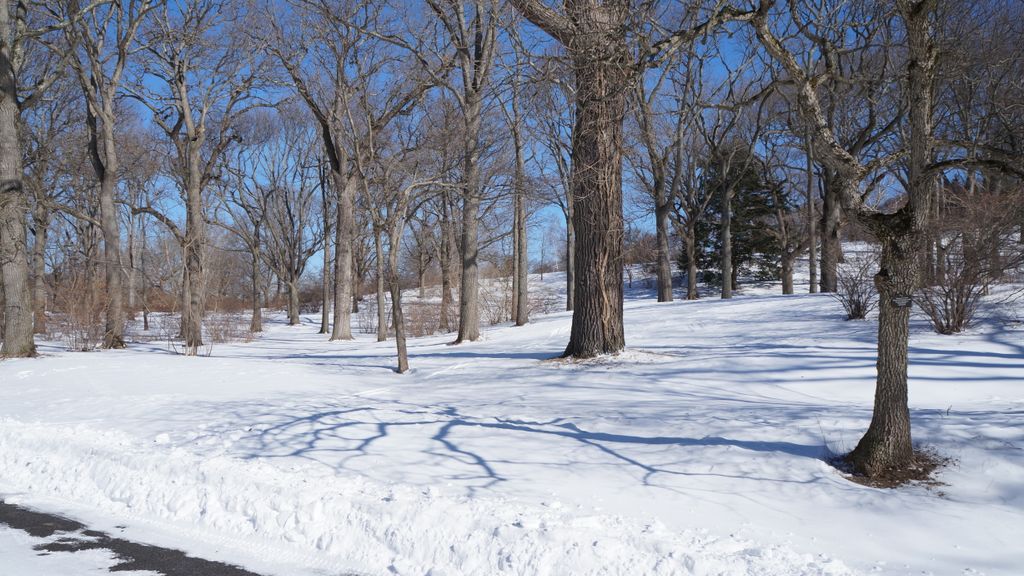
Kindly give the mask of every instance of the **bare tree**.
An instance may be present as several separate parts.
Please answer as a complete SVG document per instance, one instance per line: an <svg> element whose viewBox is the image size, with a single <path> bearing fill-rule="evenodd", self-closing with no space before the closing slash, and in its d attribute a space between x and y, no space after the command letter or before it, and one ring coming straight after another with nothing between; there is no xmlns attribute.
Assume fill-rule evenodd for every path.
<svg viewBox="0 0 1024 576"><path fill-rule="evenodd" d="M130 89L134 98L151 110L151 119L168 140L174 155L170 170L178 184L185 209L186 222L183 230L173 224L173 219L151 206L133 207L155 217L173 230L181 242L184 256L182 301L182 334L188 354L196 354L202 344L202 329L204 280L204 252L207 242L206 192L212 181L220 176L224 154L236 141L234 125L248 111L263 104L254 96L263 76L262 64L254 57L258 53L245 31L245 12L234 0L190 0L166 5L143 31L146 52L139 71Z"/></svg>
<svg viewBox="0 0 1024 576"><path fill-rule="evenodd" d="M744 19L750 15L731 9L717 10L705 21L695 26L682 28L656 41L645 41L638 57L629 34L643 31L643 23L650 15L644 10L635 10L631 1L599 2L592 0L566 0L563 11L555 10L540 0L512 0L513 5L529 20L548 34L564 48L572 62L576 84L572 160L572 192L575 204L574 225L577 236L575 306L571 333L565 356L583 358L621 351L625 345L622 315L623 296L622 275L623 268L622 163L623 124L628 92L640 73L648 67L656 66L681 46L707 33L726 21Z"/></svg>

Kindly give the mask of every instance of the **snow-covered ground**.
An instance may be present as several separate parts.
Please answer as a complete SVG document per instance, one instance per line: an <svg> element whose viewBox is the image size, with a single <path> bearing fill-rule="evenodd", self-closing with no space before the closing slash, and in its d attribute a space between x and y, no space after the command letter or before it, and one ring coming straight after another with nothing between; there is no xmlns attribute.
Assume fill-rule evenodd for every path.
<svg viewBox="0 0 1024 576"><path fill-rule="evenodd" d="M917 324L911 343L910 393L915 439L958 461L938 476L945 486L877 490L847 481L822 458L851 449L869 422L874 380L874 322L845 322L839 304L826 295L781 296L770 286L732 299L659 304L631 293L626 306L628 352L586 364L554 360L568 341L569 313L534 318L530 326L486 328L483 341L449 347L450 335L410 340L411 374L395 375L393 345L359 333L356 342L325 342L312 315L298 328L272 322L264 335L250 343L213 346L211 357L183 358L156 344L96 353L68 353L43 342L43 359L0 362L0 498L74 515L99 529L126 523L126 535L274 574L527 575L604 574L798 575L803 574L1022 574L1024 563L1024 327L996 321L965 335L942 337ZM544 283L557 288L563 277L548 274Z"/></svg>

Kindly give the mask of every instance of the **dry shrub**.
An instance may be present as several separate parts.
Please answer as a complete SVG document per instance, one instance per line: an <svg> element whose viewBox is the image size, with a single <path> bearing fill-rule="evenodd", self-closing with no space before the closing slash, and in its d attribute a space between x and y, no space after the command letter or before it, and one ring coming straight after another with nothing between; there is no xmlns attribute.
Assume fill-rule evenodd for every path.
<svg viewBox="0 0 1024 576"><path fill-rule="evenodd" d="M874 284L874 275L878 267L879 257L877 251L873 250L852 252L846 254L844 263L839 265L837 271L837 291L831 294L843 307L847 314L847 320L864 319L877 306L878 298L877 290Z"/></svg>
<svg viewBox="0 0 1024 576"><path fill-rule="evenodd" d="M491 281L483 286L479 293L481 317L491 325L495 325L510 320L512 311L512 290L510 277Z"/></svg>
<svg viewBox="0 0 1024 576"><path fill-rule="evenodd" d="M375 299L368 298L360 305L358 313L356 313L356 323L358 331L365 334L376 334L377 330L377 304Z"/></svg>
<svg viewBox="0 0 1024 576"><path fill-rule="evenodd" d="M241 312L231 311L227 312L218 312L207 314L203 321L206 339L211 343L248 342L252 340L252 334L249 330L250 320Z"/></svg>
<svg viewBox="0 0 1024 576"><path fill-rule="evenodd" d="M412 302L402 304L404 316L407 336L412 337L428 336L434 334L438 331L440 322L440 304L428 302Z"/></svg>
<svg viewBox="0 0 1024 576"><path fill-rule="evenodd" d="M545 290L537 291L530 290L528 300L530 316L540 314L548 314L560 310L564 303L558 295L550 291Z"/></svg>
<svg viewBox="0 0 1024 576"><path fill-rule="evenodd" d="M1024 251L1018 241L1021 212L1021 194L998 195L981 192L969 194L965 191L951 191L943 207L946 212L933 229L934 260L927 262L924 286L915 293L915 302L929 319L937 333L952 334L960 332L969 326L975 317L982 297L988 293L992 285L1005 279L1008 272L1019 271L1024 263Z"/></svg>
<svg viewBox="0 0 1024 576"><path fill-rule="evenodd" d="M81 270L77 270L60 275L54 282L54 312L48 325L47 338L52 340L61 339L69 351L90 351L102 344L104 333L104 313L107 304L106 291L103 283Z"/></svg>

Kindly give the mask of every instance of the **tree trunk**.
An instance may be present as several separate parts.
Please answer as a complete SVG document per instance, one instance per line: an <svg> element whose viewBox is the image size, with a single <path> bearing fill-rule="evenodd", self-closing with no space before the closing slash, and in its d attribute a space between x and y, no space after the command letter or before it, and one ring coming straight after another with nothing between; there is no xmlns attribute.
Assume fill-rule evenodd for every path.
<svg viewBox="0 0 1024 576"><path fill-rule="evenodd" d="M728 299L732 298L733 285L732 238L731 234L732 208L731 202L732 198L732 191L729 187L722 191L721 204L721 226L720 230L722 247L721 252L721 271L722 281L721 298Z"/></svg>
<svg viewBox="0 0 1024 576"><path fill-rule="evenodd" d="M191 170L186 198L186 226L184 248L187 289L187 314L183 310L183 333L187 355L196 355L203 344L202 335L204 264L203 252L206 240L205 217L203 211L198 164L198 158L193 158L192 162L197 165Z"/></svg>
<svg viewBox="0 0 1024 576"><path fill-rule="evenodd" d="M332 171L333 184L338 195L337 200L337 214L335 236L335 263L334 324L330 340L352 340L351 317L352 310L350 304L353 298L353 246L355 235L354 200L356 191L360 184L358 175L353 175L347 178L338 171Z"/></svg>
<svg viewBox="0 0 1024 576"><path fill-rule="evenodd" d="M565 260L566 282L566 311L573 311L575 306L575 282L576 238L574 223L574 205L571 194L569 194L567 200L566 237L566 256Z"/></svg>
<svg viewBox="0 0 1024 576"><path fill-rule="evenodd" d="M516 262L515 268L516 278L516 291L514 297L516 301L514 320L517 327L529 323L528 263L527 215L525 194L526 180L524 161L520 143L516 151L515 219L516 223L515 230L516 238L515 242L516 250L514 255Z"/></svg>
<svg viewBox="0 0 1024 576"><path fill-rule="evenodd" d="M329 306L330 302L331 282L330 265L331 261L330 252L330 242L325 233L323 246L323 250L321 294L321 325L318 334L326 334L330 333L330 315ZM325 231L328 230L329 207L326 201L324 202L325 218Z"/></svg>
<svg viewBox="0 0 1024 576"><path fill-rule="evenodd" d="M623 255L622 166L623 128L630 56L627 47L624 28L610 27L594 14L586 24L596 27L592 35L583 30L575 35L580 45L570 47L575 73L577 91L575 124L573 129L571 190L575 202L573 217L576 240L573 322L569 342L564 354L568 357L587 358L621 351L625 346L623 322Z"/></svg>
<svg viewBox="0 0 1024 576"><path fill-rule="evenodd" d="M673 291L671 267L671 253L669 239L669 216L671 205L664 184L660 184L656 199L655 215L657 240L657 280L658 302L673 302Z"/></svg>
<svg viewBox="0 0 1024 576"><path fill-rule="evenodd" d="M817 218L815 205L816 189L814 174L814 156L813 141L808 130L805 134L806 168L806 179L805 206L808 230L809 288L809 293L818 293L819 289L817 264Z"/></svg>
<svg viewBox="0 0 1024 576"><path fill-rule="evenodd" d="M377 342L387 341L388 328L387 324L385 290L385 279L386 267L383 250L382 241L382 233L376 225L374 227L374 238L377 270L376 287L377 315Z"/></svg>
<svg viewBox="0 0 1024 576"><path fill-rule="evenodd" d="M439 329L444 332L452 331L450 314L452 306L453 264L453 255L455 251L454 240L453 223L449 207L448 192L443 192L441 199L441 233L440 264L442 277L441 298L439 317Z"/></svg>
<svg viewBox="0 0 1024 576"><path fill-rule="evenodd" d="M25 224L29 206L24 187L21 144L19 131L20 115L17 90L17 77L12 63L14 58L7 36L13 30L9 12L10 2L0 2L0 31L5 35L0 44L0 272L3 281L4 307L3 341L0 357L30 357L36 354L33 332L33 311Z"/></svg>
<svg viewBox="0 0 1024 576"><path fill-rule="evenodd" d="M288 302L287 311L290 326L296 326L301 323L300 314L300 304L298 279L289 279L286 283L288 294Z"/></svg>
<svg viewBox="0 0 1024 576"><path fill-rule="evenodd" d="M833 175L827 175L825 182L823 205L823 226L821 232L821 252L820 291L834 293L837 289L837 271L841 256L841 247L840 242L842 209L841 205L842 183Z"/></svg>
<svg viewBox="0 0 1024 576"><path fill-rule="evenodd" d="M875 277L875 285L879 293L879 320L877 350L877 380L872 419L868 430L848 458L854 468L870 476L876 476L889 470L901 468L911 461L913 453L909 413L907 376L910 299L916 285L919 262L909 229L899 233L892 233L881 238L881 268Z"/></svg>
<svg viewBox="0 0 1024 576"><path fill-rule="evenodd" d="M463 209L461 254L462 271L460 289L459 312L459 331L456 342L473 341L479 339L479 278L478 257L479 243L478 228L478 219L480 199L476 193L464 198Z"/></svg>
<svg viewBox="0 0 1024 576"><path fill-rule="evenodd" d="M390 239L388 275L392 302L392 315L395 334L397 358L397 373L405 373L409 369L404 316L401 305L401 290L398 272L398 251L396 247L400 245L400 233L391 233Z"/></svg>
<svg viewBox="0 0 1024 576"><path fill-rule="evenodd" d="M260 259L259 236L258 231L254 240L255 245L251 251L251 298L252 310L250 326L250 332L254 333L258 333L262 332L262 309L260 297L261 293L260 284Z"/></svg>
<svg viewBox="0 0 1024 576"><path fill-rule="evenodd" d="M103 346L107 349L125 348L124 333L123 290L121 266L119 216L114 199L117 181L116 164L113 160L112 143L107 146L106 163L103 170L103 175L100 185L100 213L104 242L104 258L107 292L107 306Z"/></svg>
<svg viewBox="0 0 1024 576"><path fill-rule="evenodd" d="M32 289L33 295L34 331L38 334L45 333L47 328L46 316L47 298L45 262L45 253L48 235L48 230L50 222L50 210L38 202L33 211L33 226L35 232L32 257L33 263L33 285Z"/></svg>
<svg viewBox="0 0 1024 576"><path fill-rule="evenodd" d="M794 263L796 256L796 252L790 253L787 252L783 254L781 261L782 269L782 290L783 294L789 295L794 293L794 284L793 275Z"/></svg>

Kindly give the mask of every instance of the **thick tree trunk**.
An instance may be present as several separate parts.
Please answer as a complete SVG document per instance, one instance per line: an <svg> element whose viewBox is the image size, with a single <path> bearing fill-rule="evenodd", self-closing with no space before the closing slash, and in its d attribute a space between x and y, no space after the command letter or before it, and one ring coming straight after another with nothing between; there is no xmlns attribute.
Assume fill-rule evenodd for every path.
<svg viewBox="0 0 1024 576"><path fill-rule="evenodd" d="M184 248L187 290L187 314L183 310L183 333L187 355L196 355L203 344L202 333L203 303L204 259L203 253L206 239L205 217L203 210L201 191L199 184L200 179L198 166L194 166L191 172L186 198L186 226ZM198 165L198 159L194 158L193 162Z"/></svg>
<svg viewBox="0 0 1024 576"><path fill-rule="evenodd" d="M893 231L881 238L881 268L875 277L875 285L879 293L879 312L877 370L877 380L872 419L868 430L849 457L850 463L858 470L870 476L876 476L892 469L899 469L912 461L913 451L908 403L908 389L907 378L909 321L911 310L911 296L916 286L919 260L909 228L910 224L906 222L902 231Z"/></svg>
<svg viewBox="0 0 1024 576"><path fill-rule="evenodd" d="M733 274L731 225L732 221L732 190L728 188L722 191L721 204L721 225L720 229L721 241L721 261L720 265L722 280L721 298L728 299L732 298L734 274Z"/></svg>
<svg viewBox="0 0 1024 576"><path fill-rule="evenodd" d="M671 267L671 253L669 239L669 215L671 207L664 185L661 185L657 194L655 212L657 243L657 280L658 302L673 302L673 291Z"/></svg>
<svg viewBox="0 0 1024 576"><path fill-rule="evenodd" d="M478 252L479 248L478 219L480 200L479 195L475 193L465 197L463 204L461 255L462 273L461 278L459 308L459 331L456 342L473 341L479 339L479 281Z"/></svg>
<svg viewBox="0 0 1024 576"><path fill-rule="evenodd" d="M933 114L935 51L931 18L937 2L924 0L919 2L897 2L898 7L906 27L908 49L907 68L907 87L909 119L907 204L893 215L871 215L868 222L881 243L881 269L874 279L879 295L879 316L877 378L873 416L868 430L849 457L849 461L857 470L870 476L877 476L889 470L905 469L914 462L908 402L908 382L907 378L909 323L912 295L917 286L921 253L929 221L932 180L927 168L933 157Z"/></svg>
<svg viewBox="0 0 1024 576"><path fill-rule="evenodd" d="M297 326L301 323L300 314L300 303L298 279L291 279L286 282L288 297L288 302L287 309L289 324L291 326Z"/></svg>
<svg viewBox="0 0 1024 576"><path fill-rule="evenodd" d="M386 309L385 286L386 262L385 264L382 240L382 234L378 227L374 225L374 238L377 270L376 287L377 317L377 342L387 341L388 327Z"/></svg>
<svg viewBox="0 0 1024 576"><path fill-rule="evenodd" d="M337 195L337 213L335 235L335 251L334 324L330 340L352 340L350 303L353 299L353 246L355 235L355 226L354 209L355 193L360 184L358 175L353 175L347 178L339 172L332 170L332 178Z"/></svg>
<svg viewBox="0 0 1024 576"><path fill-rule="evenodd" d="M104 242L104 261L107 291L107 306L103 345L105 349L125 348L124 325L123 289L121 266L119 215L114 199L116 187L117 173L111 170L112 165L116 171L116 163L113 159L112 142L107 147L106 163L100 187L100 213Z"/></svg>
<svg viewBox="0 0 1024 576"><path fill-rule="evenodd" d="M30 357L36 354L33 332L33 311L25 223L30 208L24 187L21 144L19 131L20 113L17 98L17 77L12 63L14 58L7 36L12 30L8 2L1 2L0 7L0 31L5 35L0 44L0 274L3 282L4 304L4 322L0 357Z"/></svg>
<svg viewBox="0 0 1024 576"><path fill-rule="evenodd" d="M564 354L568 357L587 358L621 351L625 346L623 322L623 255L622 168L623 125L631 55L626 47L625 29L611 28L596 18L587 24L599 27L590 34L583 31L575 35L581 46L571 47L577 89L575 126L573 130L571 192L575 201L573 217L576 241L574 296L575 303L570 339Z"/></svg>

